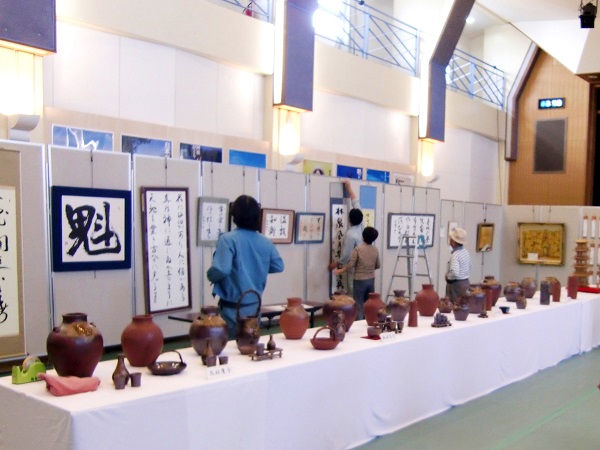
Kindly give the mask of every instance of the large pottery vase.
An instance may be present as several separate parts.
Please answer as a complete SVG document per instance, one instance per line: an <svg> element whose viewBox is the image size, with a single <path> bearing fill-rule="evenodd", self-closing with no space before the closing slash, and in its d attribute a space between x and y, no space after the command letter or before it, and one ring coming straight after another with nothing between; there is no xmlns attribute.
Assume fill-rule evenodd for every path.
<svg viewBox="0 0 600 450"><path fill-rule="evenodd" d="M64 314L62 324L54 328L47 338L47 352L50 360L59 376L91 377L102 355L103 349L103 338L101 333L93 323L87 322L87 315L83 313L70 313Z"/></svg>
<svg viewBox="0 0 600 450"><path fill-rule="evenodd" d="M282 332L287 339L301 339L304 335L309 326L309 315L302 305L302 299L297 297L292 297L287 299L288 304L282 313L279 321Z"/></svg>
<svg viewBox="0 0 600 450"><path fill-rule="evenodd" d="M229 336L227 324L224 319L220 316L218 306L205 306L200 309L200 314L192 323L189 330L189 335L192 346L198 355L203 355L206 350L207 342L209 340L213 352L215 356L219 355L225 347L228 341Z"/></svg>
<svg viewBox="0 0 600 450"><path fill-rule="evenodd" d="M561 292L561 284L559 280L557 278L553 277L548 277L545 279L549 282L550 286L550 292L552 296L552 301L555 302L560 302Z"/></svg>
<svg viewBox="0 0 600 450"><path fill-rule="evenodd" d="M145 367L153 363L162 351L164 337L162 331L158 325L153 322L152 314L134 315L131 323L125 327L121 335L121 345L124 353L130 365L136 367Z"/></svg>
<svg viewBox="0 0 600 450"><path fill-rule="evenodd" d="M369 293L368 298L363 307L364 315L368 326L373 326L378 323L378 316L381 310L383 310L385 316L386 307L385 303L381 299L380 293Z"/></svg>
<svg viewBox="0 0 600 450"><path fill-rule="evenodd" d="M439 304L439 295L435 292L433 284L422 284L422 290L417 293L415 297L415 301L417 302L420 315L429 317L434 316Z"/></svg>
<svg viewBox="0 0 600 450"><path fill-rule="evenodd" d="M475 314L482 314L485 310L485 294L479 286L475 285L471 285L464 295L464 301L467 305L470 313Z"/></svg>
<svg viewBox="0 0 600 450"><path fill-rule="evenodd" d="M409 300L404 295L406 290L394 290L394 298L389 301L386 307L387 312L392 316L392 320L399 322L403 322L405 318L408 313L409 307Z"/></svg>
<svg viewBox="0 0 600 450"><path fill-rule="evenodd" d="M325 302L323 308L323 314L329 326L333 328L333 311L342 311L344 314L345 325L347 333L349 331L356 318L358 311L358 307L354 299L346 294L346 291L336 291L331 297L331 299Z"/></svg>
<svg viewBox="0 0 600 450"><path fill-rule="evenodd" d="M534 295L537 289L537 283L534 277L524 277L520 283L520 287L523 289L523 293L526 298L533 298Z"/></svg>
<svg viewBox="0 0 600 450"><path fill-rule="evenodd" d="M479 286L484 290L488 298L488 302L491 302L491 306L495 306L495 305L499 298L502 290L502 286L498 281L494 279L494 276L490 275L486 275Z"/></svg>
<svg viewBox="0 0 600 450"><path fill-rule="evenodd" d="M523 290L519 283L510 281L505 287L503 292L506 300L510 302L515 302L519 295L523 295Z"/></svg>

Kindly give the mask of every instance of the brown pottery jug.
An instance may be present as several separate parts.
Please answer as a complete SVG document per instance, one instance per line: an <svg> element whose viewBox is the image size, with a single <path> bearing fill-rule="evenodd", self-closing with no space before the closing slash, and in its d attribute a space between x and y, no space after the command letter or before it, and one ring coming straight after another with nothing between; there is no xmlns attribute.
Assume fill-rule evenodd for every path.
<svg viewBox="0 0 600 450"><path fill-rule="evenodd" d="M537 283L534 277L524 277L520 283L520 286L523 290L524 296L527 298L533 298L534 295L537 289Z"/></svg>
<svg viewBox="0 0 600 450"><path fill-rule="evenodd" d="M409 299L405 297L405 290L394 290L394 298L389 301L386 308L388 313L391 315L393 320L397 322L403 322L409 310Z"/></svg>
<svg viewBox="0 0 600 450"><path fill-rule="evenodd" d="M504 295L506 300L510 302L515 302L519 295L523 295L523 290L520 285L520 284L516 282L510 281L504 288Z"/></svg>
<svg viewBox="0 0 600 450"><path fill-rule="evenodd" d="M261 303L261 298L259 293L254 290L247 290L240 295L237 302L236 325L236 342L241 354L248 355L255 352L260 336L260 318L259 318ZM240 315L240 310L241 302L245 295L249 294L253 294L258 298L258 302L256 315L252 316L242 317Z"/></svg>
<svg viewBox="0 0 600 450"><path fill-rule="evenodd" d="M309 315L302 305L302 299L297 297L291 297L287 299L288 304L280 317L280 326L284 336L288 339L301 339L304 335L309 326Z"/></svg>
<svg viewBox="0 0 600 450"><path fill-rule="evenodd" d="M216 357L222 352L226 345L229 337L227 324L224 319L220 316L218 306L203 306L200 311L200 315L194 320L190 326L189 333L191 344L198 355L202 355L205 352L207 340L210 340L213 353Z"/></svg>
<svg viewBox="0 0 600 450"><path fill-rule="evenodd" d="M495 305L499 298L502 290L501 284L495 279L493 275L486 275L482 281L480 286L484 291L488 298L488 302L491 302L491 306L495 306Z"/></svg>
<svg viewBox="0 0 600 450"><path fill-rule="evenodd" d="M439 295L435 292L433 284L423 284L421 291L417 292L415 299L418 305L419 315L424 316L434 316L439 304Z"/></svg>
<svg viewBox="0 0 600 450"><path fill-rule="evenodd" d="M363 309L366 321L368 326L373 326L378 323L378 316L380 311L383 310L385 317L386 304L381 300L380 293L369 293L368 298L364 305Z"/></svg>
<svg viewBox="0 0 600 450"><path fill-rule="evenodd" d="M124 353L130 365L136 367L145 367L153 363L162 351L164 337L162 331L158 325L153 322L152 314L134 315L131 323L125 327L121 335L121 345Z"/></svg>
<svg viewBox="0 0 600 450"><path fill-rule="evenodd" d="M356 318L358 311L358 307L354 299L346 294L346 291L337 291L332 295L330 300L326 301L323 307L323 314L329 326L332 326L333 312L337 310L342 311L344 314L346 332L348 332Z"/></svg>
<svg viewBox="0 0 600 450"><path fill-rule="evenodd" d="M87 322L87 315L83 313L69 313L63 315L63 323L52 330L48 336L46 345L48 356L59 376L91 377L101 357L103 350L103 338L101 333L93 323Z"/></svg>

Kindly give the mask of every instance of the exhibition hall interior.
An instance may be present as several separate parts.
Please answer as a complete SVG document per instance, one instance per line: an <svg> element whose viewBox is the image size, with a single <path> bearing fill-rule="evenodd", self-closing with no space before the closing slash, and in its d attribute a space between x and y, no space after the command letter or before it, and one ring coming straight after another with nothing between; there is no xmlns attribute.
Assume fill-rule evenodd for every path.
<svg viewBox="0 0 600 450"><path fill-rule="evenodd" d="M595 27L598 0L422 0L197 0L193 2L58 0L10 1L0 17L0 429L0 448L104 449L109 448L392 449L597 448L600 443L600 198L600 136L600 33Z"/></svg>

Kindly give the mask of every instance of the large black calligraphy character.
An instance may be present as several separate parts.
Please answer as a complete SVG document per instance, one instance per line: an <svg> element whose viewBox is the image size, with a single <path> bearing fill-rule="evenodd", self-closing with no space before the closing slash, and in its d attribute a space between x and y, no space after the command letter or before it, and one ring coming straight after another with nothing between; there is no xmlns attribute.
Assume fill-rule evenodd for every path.
<svg viewBox="0 0 600 450"><path fill-rule="evenodd" d="M74 255L82 244L85 252L89 255L95 255L111 253L117 254L121 252L121 243L118 235L110 226L110 204L103 201L104 214L98 213L94 207L90 205L85 205L75 208L68 204L65 207L65 211L69 225L71 229L69 236L74 242L67 252L70 256Z"/></svg>

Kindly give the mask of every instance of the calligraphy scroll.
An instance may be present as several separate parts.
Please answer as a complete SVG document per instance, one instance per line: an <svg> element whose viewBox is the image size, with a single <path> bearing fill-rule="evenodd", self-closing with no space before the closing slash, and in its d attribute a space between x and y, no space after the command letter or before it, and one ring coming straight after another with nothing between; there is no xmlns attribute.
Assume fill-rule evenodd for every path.
<svg viewBox="0 0 600 450"><path fill-rule="evenodd" d="M288 244L293 242L294 226L294 216L295 214L293 210L271 209L263 208L261 214L261 232L274 243Z"/></svg>
<svg viewBox="0 0 600 450"><path fill-rule="evenodd" d="M0 186L0 337L15 336L20 334L19 274L17 253L20 244L17 240L17 222L16 191L14 187L6 187Z"/></svg>
<svg viewBox="0 0 600 450"><path fill-rule="evenodd" d="M432 247L434 243L435 214L418 214L396 213L388 213L388 248L397 248L400 244L403 235L409 236L408 243L402 242L403 247L407 245L414 246L416 239L419 239L419 246Z"/></svg>
<svg viewBox="0 0 600 450"><path fill-rule="evenodd" d="M212 246L216 245L219 236L228 230L229 214L229 200L225 198L203 197L198 198L198 211L197 246Z"/></svg>
<svg viewBox="0 0 600 450"><path fill-rule="evenodd" d="M190 276L189 269L190 265L188 219L188 188L142 188L142 211L145 253L146 298L148 313L154 313L187 308L191 307Z"/></svg>
<svg viewBox="0 0 600 450"><path fill-rule="evenodd" d="M127 269L131 267L131 191L52 186L52 236L53 270L57 272L69 271Z"/></svg>
<svg viewBox="0 0 600 450"><path fill-rule="evenodd" d="M346 204L342 203L342 199L332 198L331 201L331 253L332 261L339 261L342 255L342 249L343 238L346 232L348 224L348 209ZM338 275L332 277L331 293L342 289L348 290L344 285L344 275Z"/></svg>
<svg viewBox="0 0 600 450"><path fill-rule="evenodd" d="M295 243L322 243L324 240L324 231L325 213L304 213L300 212L296 214L296 234Z"/></svg>

